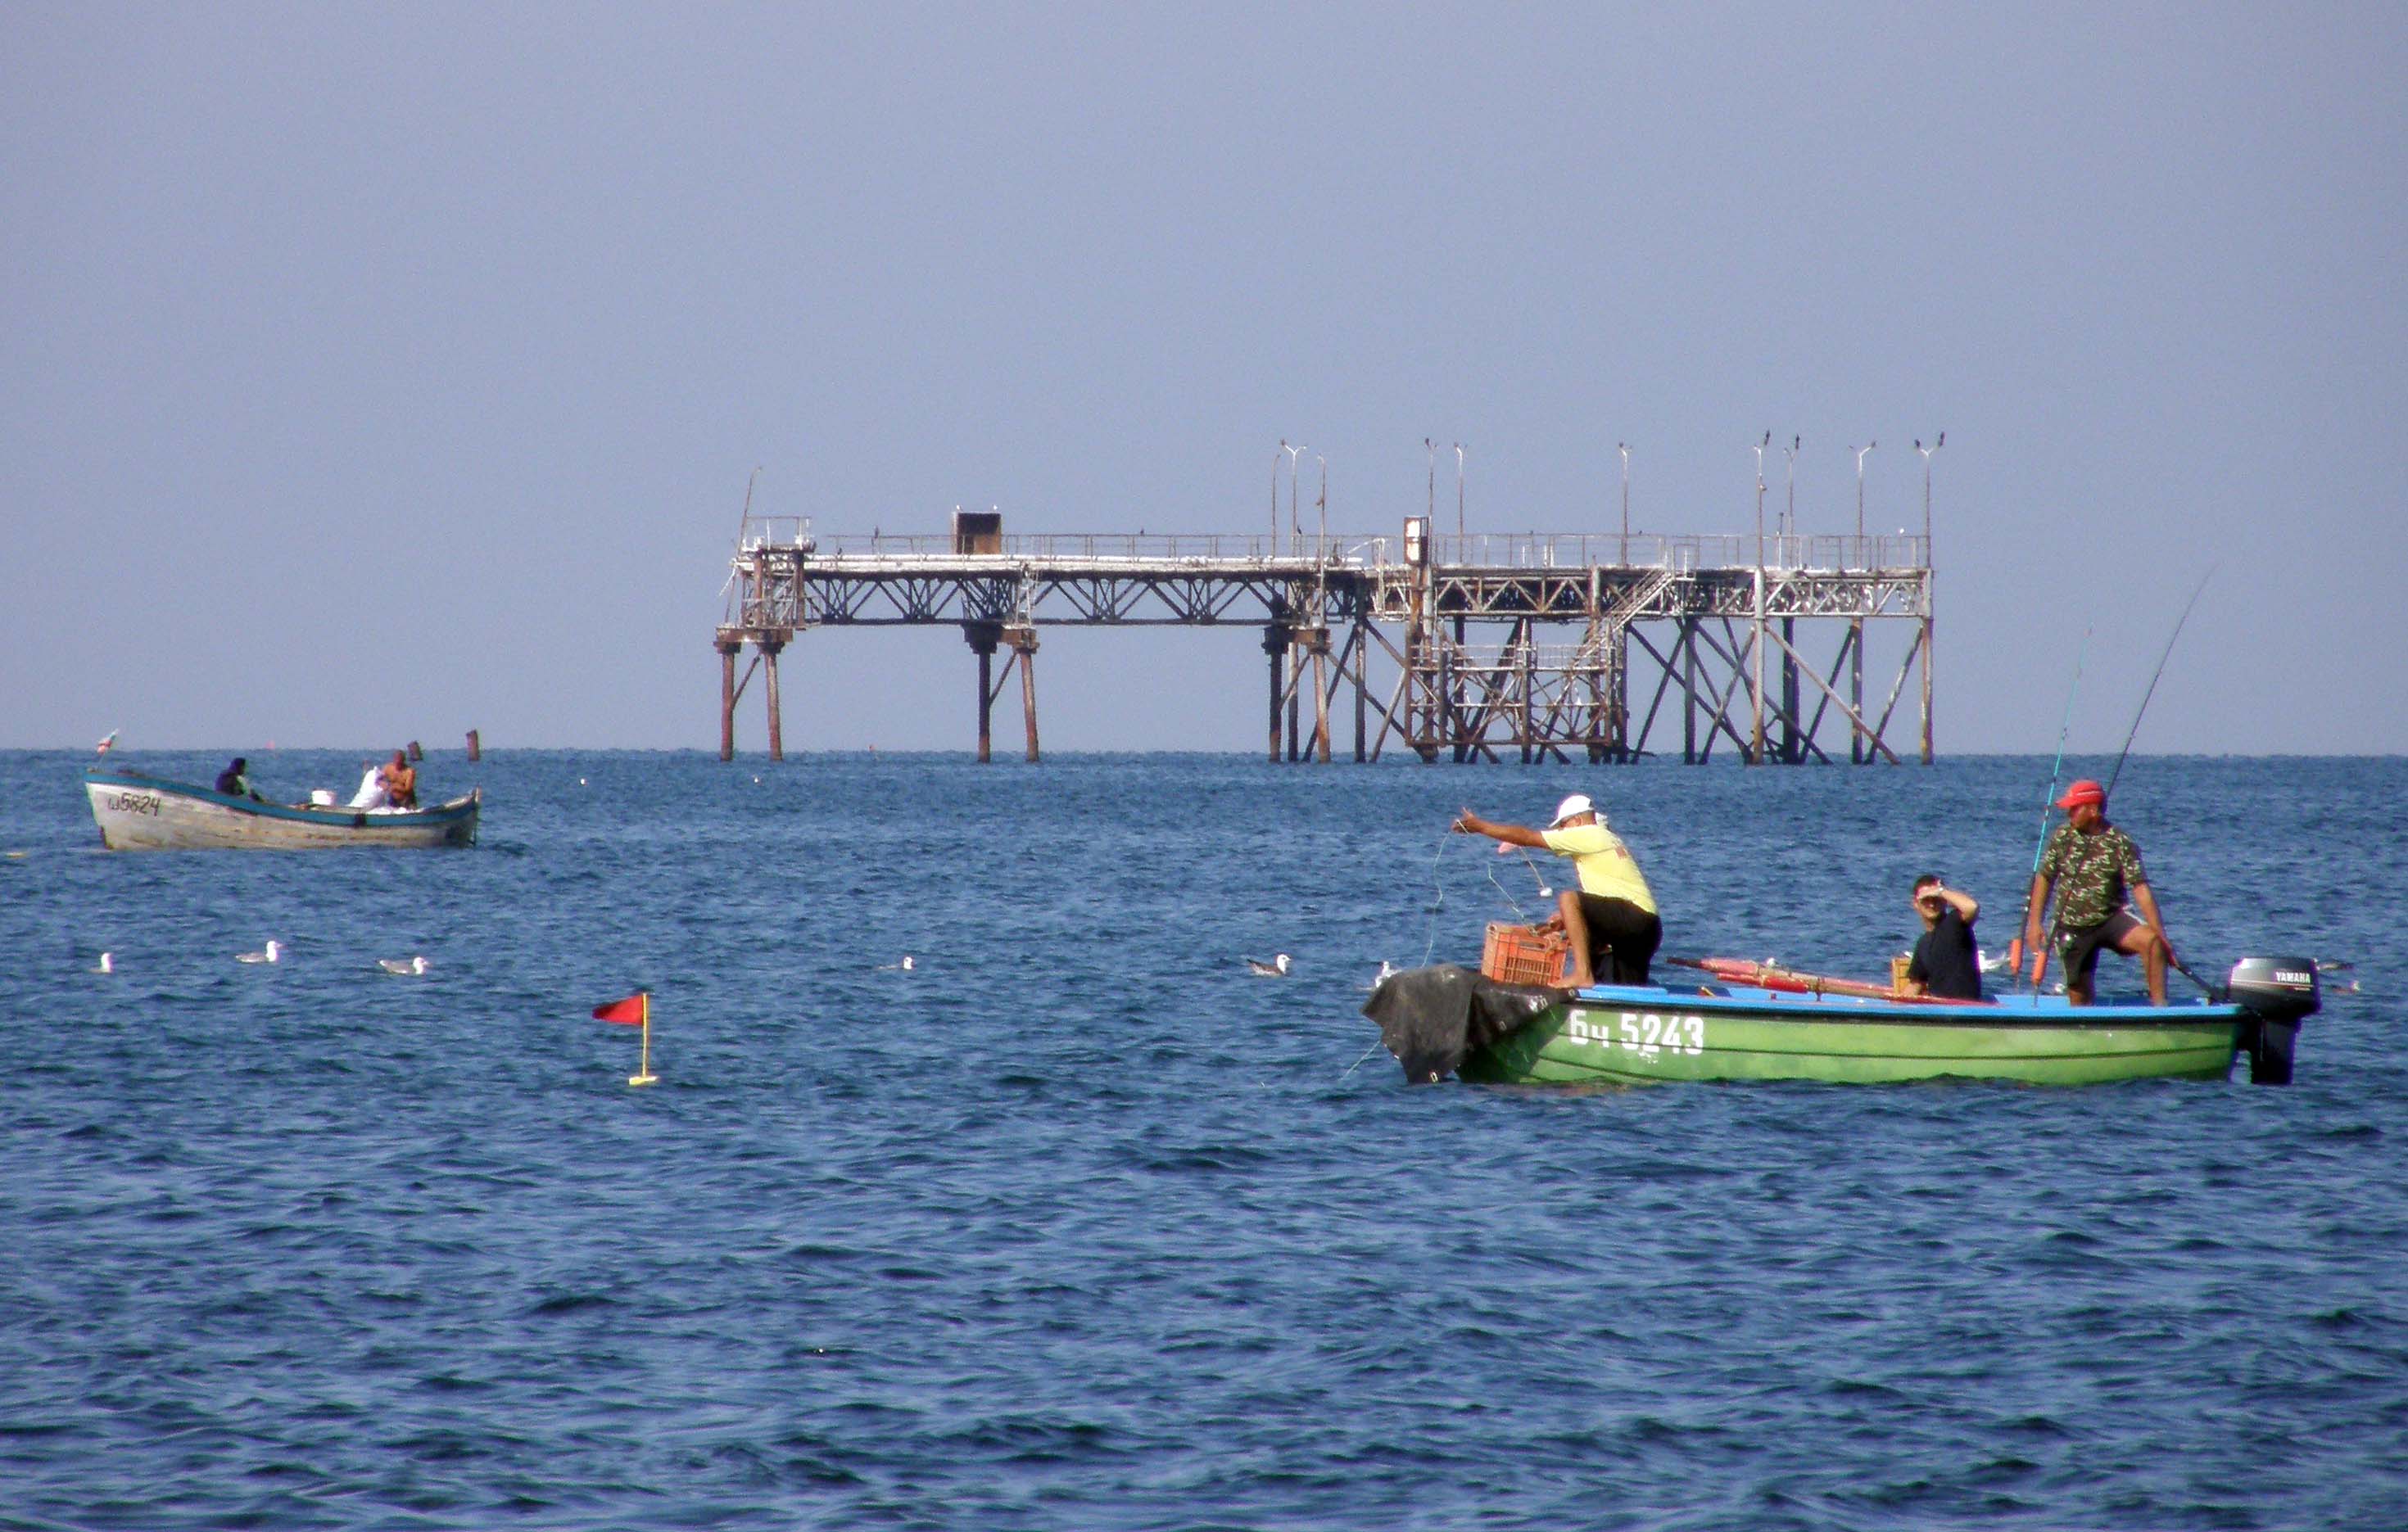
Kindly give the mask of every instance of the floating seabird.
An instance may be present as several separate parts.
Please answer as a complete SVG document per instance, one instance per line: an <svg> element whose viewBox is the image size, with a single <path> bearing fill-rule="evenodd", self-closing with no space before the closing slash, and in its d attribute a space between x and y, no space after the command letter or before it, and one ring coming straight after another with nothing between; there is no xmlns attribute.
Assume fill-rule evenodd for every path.
<svg viewBox="0 0 2408 1532"><path fill-rule="evenodd" d="M1280 952L1269 964L1251 958L1244 959L1251 974L1257 977L1287 977L1291 968L1291 955Z"/></svg>
<svg viewBox="0 0 2408 1532"><path fill-rule="evenodd" d="M281 949L278 940L269 939L262 951L237 954L237 961L247 964L275 964L280 960Z"/></svg>
<svg viewBox="0 0 2408 1532"><path fill-rule="evenodd" d="M907 972L915 971L915 958L910 954L906 954L896 963L879 966L879 971L900 971Z"/></svg>
<svg viewBox="0 0 2408 1532"><path fill-rule="evenodd" d="M105 975L113 973L113 953L104 951L99 955L98 964L90 971Z"/></svg>
<svg viewBox="0 0 2408 1532"><path fill-rule="evenodd" d="M408 959L379 959L377 965L385 973L396 976L414 976L426 974L429 966L427 960L423 955L415 955Z"/></svg>

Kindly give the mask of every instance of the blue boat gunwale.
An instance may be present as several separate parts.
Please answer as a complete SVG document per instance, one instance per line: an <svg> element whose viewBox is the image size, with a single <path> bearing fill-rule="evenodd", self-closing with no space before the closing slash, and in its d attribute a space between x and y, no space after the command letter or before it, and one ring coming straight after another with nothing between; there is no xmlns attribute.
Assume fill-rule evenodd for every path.
<svg viewBox="0 0 2408 1532"><path fill-rule="evenodd" d="M129 770L93 767L84 771L87 783L139 791L165 791L256 816L347 829L375 826L409 826L449 823L474 814L480 806L480 791L473 788L463 799L426 809L374 813L339 806L288 806L220 793L211 788L155 778Z"/></svg>
<svg viewBox="0 0 2408 1532"><path fill-rule="evenodd" d="M1565 1004L1598 1009L1636 1009L1748 1016L1758 1020L1983 1027L2140 1025L2191 1025L2243 1021L2249 1013L2240 1005L2201 999L2160 1007L2147 1004L2102 1003L2076 1008L2061 995L2007 995L1980 1003L1938 1005L1860 996L1779 991L1736 984L1685 986L1597 984L1565 995Z"/></svg>

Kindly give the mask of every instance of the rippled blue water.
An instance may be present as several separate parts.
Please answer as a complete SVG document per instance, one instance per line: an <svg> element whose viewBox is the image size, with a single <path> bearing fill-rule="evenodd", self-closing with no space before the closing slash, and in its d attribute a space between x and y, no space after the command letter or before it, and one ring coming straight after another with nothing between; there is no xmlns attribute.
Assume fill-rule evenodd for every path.
<svg viewBox="0 0 2408 1532"><path fill-rule="evenodd" d="M484 843L454 852L101 853L75 778L85 755L0 753L0 1525L10 1527L2368 1527L2408 1522L2408 1081L2398 1053L2408 762L2135 760L2117 796L2194 966L2261 950L2357 959L2366 990L2308 1024L2295 1087L1663 1087L1588 1095L1404 1085L1355 1009L1377 964L1473 955L1481 922L1533 899L1533 871L1438 833L1455 804L1527 821L1574 787L1600 795L1663 899L1670 952L1761 956L1871 976L1910 934L1909 881L1936 869L1986 899L1989 944L2009 935L2037 827L2046 761L1948 761L1932 769L1274 767L1239 757L1087 757L980 768L957 759L524 753L431 760L430 787L487 789ZM637 1037L585 1013L641 984L656 994L655 1089L629 1090ZM282 752L253 774L285 793L356 780L352 756ZM156 753L129 765L206 781L220 758ZM1294 979L1249 979L1239 958L1295 953ZM418 952L430 975L388 979L373 960ZM274 968L233 960L274 936L291 950Z"/></svg>

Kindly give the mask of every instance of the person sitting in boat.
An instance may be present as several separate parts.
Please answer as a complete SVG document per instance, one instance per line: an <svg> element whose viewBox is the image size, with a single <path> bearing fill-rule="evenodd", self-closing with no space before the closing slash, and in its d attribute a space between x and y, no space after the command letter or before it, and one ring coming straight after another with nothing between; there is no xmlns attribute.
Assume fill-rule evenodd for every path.
<svg viewBox="0 0 2408 1532"><path fill-rule="evenodd" d="M394 809L413 809L418 807L415 771L408 764L404 751L396 749L391 761L379 773L386 802Z"/></svg>
<svg viewBox="0 0 2408 1532"><path fill-rule="evenodd" d="M2023 950L2032 955L2032 979L2037 984L2048 958L2042 932L2042 914L2053 891L2057 901L2054 933L2064 970L2068 1000L2085 1006L2093 999L2095 967L2100 952L2111 949L2141 959L2152 1005L2165 1006L2167 968L2178 960L2163 926L2136 844L2104 817L2105 792L2097 780L2084 780L2073 782L2057 806L2067 810L2068 820L2047 841L2031 887Z"/></svg>
<svg viewBox="0 0 2408 1532"><path fill-rule="evenodd" d="M1916 943L1907 969L1904 990L1909 995L1971 1000L1983 999L1979 955L1971 927L1979 914L1979 904L1971 895L1947 886L1938 874L1928 874L1916 881L1912 891L1913 906L1926 931Z"/></svg>
<svg viewBox="0 0 2408 1532"><path fill-rule="evenodd" d="M265 801L249 781L247 776L247 758L236 757L231 760L227 767L218 775L214 784L215 791L224 795L246 797L255 801Z"/></svg>
<svg viewBox="0 0 2408 1532"><path fill-rule="evenodd" d="M1561 800L1555 818L1544 830L1487 821L1464 809L1450 828L1457 832L1488 836L1505 846L1543 849L1572 860L1580 887L1559 894L1557 917L1568 938L1572 963L1571 984L1584 988L1598 981L1598 968L1607 966L1613 983L1647 984L1650 964L1661 941L1662 926L1653 894L1630 852L1585 795L1572 794Z"/></svg>

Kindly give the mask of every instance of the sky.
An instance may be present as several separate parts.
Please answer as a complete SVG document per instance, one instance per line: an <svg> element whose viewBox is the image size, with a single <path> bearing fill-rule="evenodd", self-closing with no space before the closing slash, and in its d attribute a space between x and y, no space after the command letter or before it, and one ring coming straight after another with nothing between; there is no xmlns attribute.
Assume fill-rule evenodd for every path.
<svg viewBox="0 0 2408 1532"><path fill-rule="evenodd" d="M2190 589L2214 572L2149 708L2142 752L2350 753L2408 751L2408 564L2399 528L2408 240L2408 12L2392 7L445 6L0 7L0 748L82 746L117 728L128 748L452 745L471 726L493 747L715 748L722 589L749 479L757 512L812 517L819 532L941 530L955 505L1000 508L1009 531L1254 531L1283 437L1327 459L1332 525L1389 535L1426 497L1425 437L1463 445L1471 529L1572 531L1619 525L1619 442L1630 442L1633 524L1671 533L1751 529L1756 441L1798 437L1800 525L1853 531L1857 445L1874 528L1920 524L1918 438L1949 437L1933 463L1941 753L2050 752L2084 651L2071 748L2114 751ZM1261 655L1245 631L1049 631L1038 675L1051 750L1258 749ZM785 657L788 750L969 748L975 664L955 630L812 631ZM745 748L764 743L757 685L738 719Z"/></svg>

